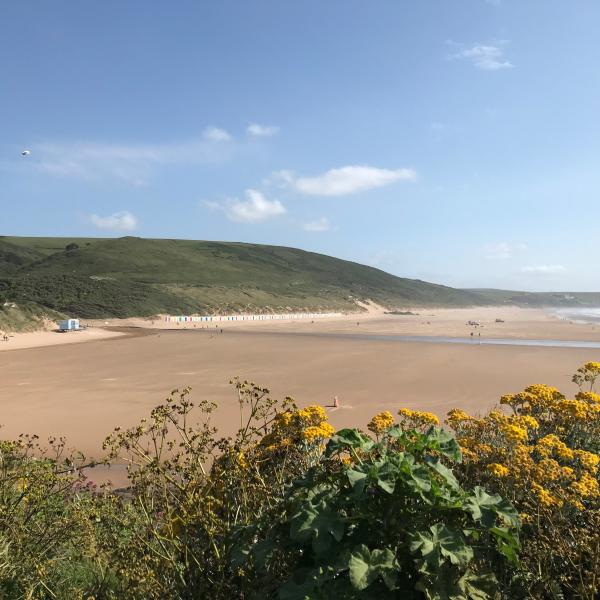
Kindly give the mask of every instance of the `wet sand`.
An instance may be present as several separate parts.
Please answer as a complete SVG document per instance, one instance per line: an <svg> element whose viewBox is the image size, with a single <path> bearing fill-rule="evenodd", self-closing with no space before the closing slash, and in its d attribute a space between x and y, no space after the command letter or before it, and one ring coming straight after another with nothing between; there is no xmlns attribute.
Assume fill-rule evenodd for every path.
<svg viewBox="0 0 600 600"><path fill-rule="evenodd" d="M365 426L372 415L382 410L396 411L402 406L432 411L443 417L450 408L459 407L473 413L483 412L498 402L500 396L533 383L548 383L574 394L575 386L569 381L576 368L588 360L600 360L600 349L402 342L382 336L372 340L359 334L396 332L407 329L406 319L427 322L421 317L381 317L356 325L357 321L331 324L318 331L337 335L298 335L294 332L310 329L310 324L279 326L275 332L257 328L227 329L222 334L200 329L183 331L159 330L150 331L130 330L129 335L94 342L25 349L0 353L0 392L2 437L7 438L26 432L48 435L66 435L70 444L88 455L99 456L103 439L116 426L133 426L173 389L192 385L194 398L212 400L220 404L214 421L224 434L233 433L238 421L237 399L228 380L237 375L269 387L276 396L292 395L301 406L312 403L331 404L334 395L340 396L341 408L328 410L334 427ZM506 335L541 338L544 331L553 339L581 339L600 340L600 330L553 320L528 328L518 323L504 323ZM469 335L460 313L451 326L428 325L411 326L419 332L427 327L445 335Z"/></svg>

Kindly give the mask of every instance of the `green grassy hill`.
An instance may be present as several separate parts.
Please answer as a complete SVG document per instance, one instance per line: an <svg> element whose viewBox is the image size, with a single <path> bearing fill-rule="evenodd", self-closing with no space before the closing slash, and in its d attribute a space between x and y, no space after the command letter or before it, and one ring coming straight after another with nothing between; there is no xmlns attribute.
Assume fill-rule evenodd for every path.
<svg viewBox="0 0 600 600"><path fill-rule="evenodd" d="M417 305L459 306L484 303L479 294L415 280L400 278L371 267L293 248L251 244L125 237L116 239L71 238L32 238L0 237L0 297L18 303L30 303L79 317L110 317L147 316L162 312L170 313L263 311L356 309L356 300L371 299L391 309Z"/></svg>
<svg viewBox="0 0 600 600"><path fill-rule="evenodd" d="M600 293L596 292L526 292L505 290L485 289L471 289L470 291L480 296L487 304L494 305L514 305L526 307L581 307L592 306L596 307L600 306Z"/></svg>

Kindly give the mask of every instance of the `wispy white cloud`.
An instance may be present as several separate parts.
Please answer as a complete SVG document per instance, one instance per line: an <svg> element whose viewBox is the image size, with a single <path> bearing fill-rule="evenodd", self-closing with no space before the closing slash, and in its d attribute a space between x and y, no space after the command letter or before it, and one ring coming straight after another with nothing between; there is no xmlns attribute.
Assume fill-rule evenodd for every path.
<svg viewBox="0 0 600 600"><path fill-rule="evenodd" d="M562 265L549 265L527 266L520 268L521 273L530 274L535 274L546 275L563 273L568 270Z"/></svg>
<svg viewBox="0 0 600 600"><path fill-rule="evenodd" d="M233 138L226 130L212 126L208 126L203 132L203 138L209 141L222 142L231 141Z"/></svg>
<svg viewBox="0 0 600 600"><path fill-rule="evenodd" d="M119 232L128 232L137 229L138 225L138 220L133 214L128 211L120 211L104 217L95 214L89 215L89 220L97 229Z"/></svg>
<svg viewBox="0 0 600 600"><path fill-rule="evenodd" d="M120 179L132 185L145 185L157 169L168 165L199 164L216 164L230 160L237 150L236 144L232 143L225 144L202 136L200 138L169 143L145 144L131 144L96 142L76 142L42 143L32 145L32 156L36 158L35 166L39 172L59 177L85 179L85 180Z"/></svg>
<svg viewBox="0 0 600 600"><path fill-rule="evenodd" d="M247 189L244 194L245 199L241 200L236 198L228 200L224 202L208 201L204 201L203 205L210 210L223 211L229 220L240 223L259 223L282 215L287 212L285 206L278 200L270 200L260 191L253 189Z"/></svg>
<svg viewBox="0 0 600 600"><path fill-rule="evenodd" d="M512 258L516 254L521 251L526 250L526 245L521 243L495 242L486 244L483 248L484 257L489 260L504 260Z"/></svg>
<svg viewBox="0 0 600 600"><path fill-rule="evenodd" d="M326 217L322 217L315 220L304 224L303 227L304 230L310 232L326 232L331 230L331 225L329 221Z"/></svg>
<svg viewBox="0 0 600 600"><path fill-rule="evenodd" d="M450 59L463 60L469 60L477 68L482 70L491 71L513 68L514 65L505 58L503 46L508 42L501 41L493 45L482 45L478 44L470 47L462 47L459 51L454 53L449 56Z"/></svg>
<svg viewBox="0 0 600 600"><path fill-rule="evenodd" d="M263 125L255 123L251 123L247 128L247 134L251 136L258 137L270 137L278 134L280 129L276 126L268 125Z"/></svg>
<svg viewBox="0 0 600 600"><path fill-rule="evenodd" d="M299 192L307 195L326 196L340 196L349 195L385 186L401 181L416 181L416 173L413 169L403 168L393 170L373 167L365 165L352 165L329 170L320 175L311 177L299 177L290 171L280 171L274 175L285 185L294 189Z"/></svg>

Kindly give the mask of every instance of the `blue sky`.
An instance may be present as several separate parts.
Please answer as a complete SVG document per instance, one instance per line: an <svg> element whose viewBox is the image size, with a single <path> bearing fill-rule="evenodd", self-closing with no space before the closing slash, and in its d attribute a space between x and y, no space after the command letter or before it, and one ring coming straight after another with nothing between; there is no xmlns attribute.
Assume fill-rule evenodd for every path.
<svg viewBox="0 0 600 600"><path fill-rule="evenodd" d="M600 290L600 112L600 2L555 0L283 1L158 2L105 0L94 3L23 1L0 4L0 232L10 235L106 236L122 235L242 241L294 246L370 264L396 274L464 287L496 287L537 290Z"/></svg>

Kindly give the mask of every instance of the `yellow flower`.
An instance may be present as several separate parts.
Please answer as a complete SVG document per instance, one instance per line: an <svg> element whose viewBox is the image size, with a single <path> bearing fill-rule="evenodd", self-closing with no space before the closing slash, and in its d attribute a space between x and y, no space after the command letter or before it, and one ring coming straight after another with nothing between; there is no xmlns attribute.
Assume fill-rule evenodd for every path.
<svg viewBox="0 0 600 600"><path fill-rule="evenodd" d="M509 470L506 466L496 463L489 463L486 468L495 476L500 477L505 477L509 474Z"/></svg>
<svg viewBox="0 0 600 600"><path fill-rule="evenodd" d="M564 398L564 396L557 388L541 384L534 384L525 388L525 392L534 396L537 400L548 403L559 400Z"/></svg>
<svg viewBox="0 0 600 600"><path fill-rule="evenodd" d="M574 454L572 450L554 434L550 434L538 440L536 445L536 449L541 456L548 457L552 454L553 450L559 458L570 460L574 459Z"/></svg>
<svg viewBox="0 0 600 600"><path fill-rule="evenodd" d="M401 408L398 413L410 426L417 427L427 425L439 425L439 418L434 414L429 412L413 411L406 408Z"/></svg>
<svg viewBox="0 0 600 600"><path fill-rule="evenodd" d="M581 496L584 497L596 497L600 496L600 490L597 479L585 471L579 480L580 481L575 481L570 484L570 488Z"/></svg>
<svg viewBox="0 0 600 600"><path fill-rule="evenodd" d="M582 401L588 402L590 404L600 404L600 394L592 392L587 392L581 391L576 394L576 399Z"/></svg>
<svg viewBox="0 0 600 600"><path fill-rule="evenodd" d="M506 424L502 426L501 430L507 440L514 443L518 443L527 440L528 436L527 429L518 426L513 424Z"/></svg>
<svg viewBox="0 0 600 600"><path fill-rule="evenodd" d="M330 437L335 433L334 428L329 424L324 422L317 426L310 426L303 430L302 435L303 439L308 442L313 442L322 439Z"/></svg>
<svg viewBox="0 0 600 600"><path fill-rule="evenodd" d="M557 461L553 459L545 458L538 463L536 470L537 477L539 480L552 481L556 480L560 478L562 474L561 468Z"/></svg>
<svg viewBox="0 0 600 600"><path fill-rule="evenodd" d="M580 462L584 468L595 473L600 462L600 457L596 454L583 450L574 450L574 455Z"/></svg>
<svg viewBox="0 0 600 600"><path fill-rule="evenodd" d="M570 467L566 466L562 466L564 467L561 467L561 474L564 479L568 479L569 480L573 479L575 474L574 470Z"/></svg>
<svg viewBox="0 0 600 600"><path fill-rule="evenodd" d="M434 414L430 412L421 412L417 413L419 420L435 425L439 425L439 418Z"/></svg>
<svg viewBox="0 0 600 600"><path fill-rule="evenodd" d="M373 417L367 426L369 430L378 435L388 430L392 426L394 422L394 418L392 414L388 411L383 411Z"/></svg>
<svg viewBox="0 0 600 600"><path fill-rule="evenodd" d="M560 501L553 497L551 493L546 489L540 485L536 483L532 483L532 489L536 496L540 505L544 506L549 507L560 504Z"/></svg>
<svg viewBox="0 0 600 600"><path fill-rule="evenodd" d="M539 428L539 424L537 420L531 416L527 415L523 415L515 418L514 420L517 424L529 430L536 430Z"/></svg>
<svg viewBox="0 0 600 600"><path fill-rule="evenodd" d="M585 419L588 414L588 405L586 402L575 400L571 400L563 399L558 404L558 409L568 415L577 419Z"/></svg>
<svg viewBox="0 0 600 600"><path fill-rule="evenodd" d="M452 409L447 416L447 423L457 423L463 421L472 420L472 417L462 410L458 409Z"/></svg>

